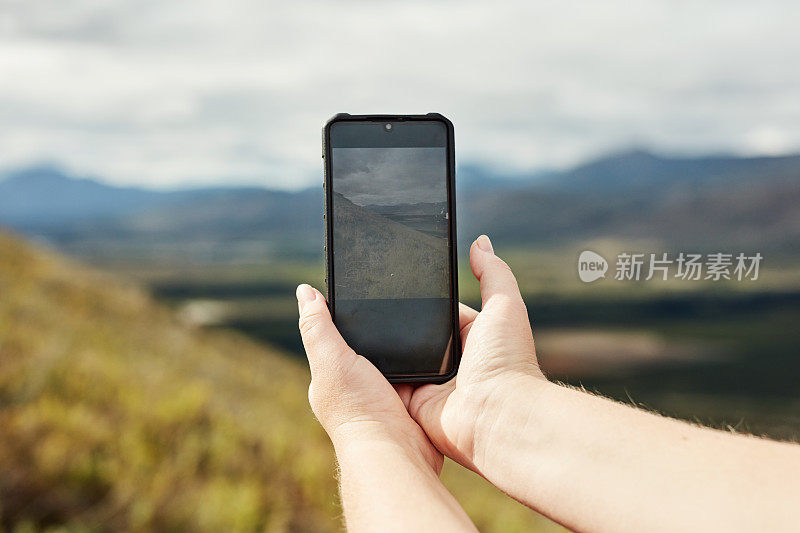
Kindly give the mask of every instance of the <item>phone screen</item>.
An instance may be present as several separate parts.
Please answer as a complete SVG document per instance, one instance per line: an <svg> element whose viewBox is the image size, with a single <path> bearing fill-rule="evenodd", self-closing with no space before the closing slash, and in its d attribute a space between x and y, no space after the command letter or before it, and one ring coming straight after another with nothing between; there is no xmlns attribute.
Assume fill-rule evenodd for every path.
<svg viewBox="0 0 800 533"><path fill-rule="evenodd" d="M448 135L446 125L436 120L419 121L353 122L334 122L330 129L330 197L332 235L329 280L334 301L334 320L344 338L355 351L369 359L386 375L439 375L449 373L454 363L452 341L457 326L452 282L451 209L448 168Z"/></svg>

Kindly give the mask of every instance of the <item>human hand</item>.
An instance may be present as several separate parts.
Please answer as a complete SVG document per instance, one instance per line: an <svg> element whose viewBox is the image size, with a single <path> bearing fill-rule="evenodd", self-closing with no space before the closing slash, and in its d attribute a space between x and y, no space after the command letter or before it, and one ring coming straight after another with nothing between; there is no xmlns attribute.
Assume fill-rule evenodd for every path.
<svg viewBox="0 0 800 533"><path fill-rule="evenodd" d="M513 415L505 412L509 397L522 390L529 394L549 384L538 365L529 318L515 278L507 264L494 254L490 240L484 234L472 244L470 251L470 265L475 276L480 282L482 309L480 313L462 304L460 308L460 331L462 346L462 357L457 376L443 385L427 384L414 390L409 405L409 411L439 450L468 468L482 473L487 461L487 455L492 449L491 441L498 425Z"/></svg>
<svg viewBox="0 0 800 533"><path fill-rule="evenodd" d="M442 469L443 458L419 426L410 416L408 410L413 388L406 384L393 387L371 362L354 352L346 343L334 325L323 294L303 283L297 289L299 313L299 327L311 370L312 380L309 389L309 401L313 411L338 450L355 441L385 441L398 445L432 469L437 476Z"/></svg>

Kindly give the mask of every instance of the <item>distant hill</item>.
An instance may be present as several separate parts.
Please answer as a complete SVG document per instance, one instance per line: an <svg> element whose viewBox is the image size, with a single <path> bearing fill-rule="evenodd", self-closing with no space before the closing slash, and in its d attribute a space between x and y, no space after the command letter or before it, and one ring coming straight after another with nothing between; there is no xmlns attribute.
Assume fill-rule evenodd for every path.
<svg viewBox="0 0 800 533"><path fill-rule="evenodd" d="M82 219L123 215L162 203L167 198L161 193L141 189L110 186L87 178L73 178L55 166L41 165L10 172L0 182L0 222L14 226L27 227L46 227Z"/></svg>
<svg viewBox="0 0 800 533"><path fill-rule="evenodd" d="M673 248L692 247L707 250L723 247L766 248L795 254L800 248L800 156L758 157L711 156L707 157L667 157L638 149L609 155L565 171L510 176L476 165L461 165L457 179L458 238L464 243L485 232L499 242L514 245L561 244L594 238L645 239ZM297 256L320 256L322 244L323 191L318 186L295 193L254 188L202 189L190 191L161 192L111 187L87 180L75 180L51 168L21 170L0 183L0 223L47 240L75 253L141 254L144 249L208 259L232 257ZM432 204L419 209L438 209Z"/></svg>
<svg viewBox="0 0 800 533"><path fill-rule="evenodd" d="M410 215L414 214L421 215L434 215L446 212L447 202L421 202L412 204L376 205L367 205L362 207L370 211L386 215L399 214Z"/></svg>
<svg viewBox="0 0 800 533"><path fill-rule="evenodd" d="M74 177L53 166L36 166L7 173L0 181L0 225L43 240L80 255L92 255L97 252L126 255L144 250L167 249L166 254L194 254L203 258L240 254L242 247L253 245L258 250L269 249L271 253L285 249L288 255L299 253L317 254L322 233L322 200L319 187L296 192L275 191L254 187L221 187L165 191L110 186L94 180ZM312 234L315 242L312 246L307 242Z"/></svg>
<svg viewBox="0 0 800 533"><path fill-rule="evenodd" d="M156 303L135 285L82 267L0 232L0 498L2 531L339 531L342 513L337 503L336 470L329 440L314 419L307 402L308 371L301 362L231 332L199 330L179 321L170 309ZM551 523L502 494L470 472L449 463L442 475L482 531L553 531Z"/></svg>
<svg viewBox="0 0 800 533"><path fill-rule="evenodd" d="M504 169L497 169L485 164L467 163L457 164L458 191L491 191L515 189L533 183L546 181L558 173L552 170L528 171L511 171Z"/></svg>
<svg viewBox="0 0 800 533"><path fill-rule="evenodd" d="M558 190L580 193L625 194L644 192L654 193L682 188L700 188L725 187L742 182L749 182L793 177L800 180L800 155L765 157L743 157L724 155L689 157L674 157L662 156L640 149L635 149L609 155L583 164L565 172L552 175L547 181L550 186Z"/></svg>
<svg viewBox="0 0 800 533"><path fill-rule="evenodd" d="M544 183L493 194L465 192L459 200L459 235L468 240L488 230L499 240L509 243L564 243L580 239L603 238L634 238L660 242L669 247L693 247L705 250L728 247L769 248L794 253L800 251L800 156L747 158L731 157L668 158L641 151L634 151L609 156L552 176Z"/></svg>
<svg viewBox="0 0 800 533"><path fill-rule="evenodd" d="M40 230L47 234L95 231L101 227L110 231L191 233L192 229L206 232L210 226L202 223L215 220L214 227L221 228L217 216L224 216L231 205L236 204L239 217L249 216L248 206L257 203L262 222L270 223L269 217L280 219L285 211L290 211L305 200L302 195L253 187L214 187L169 191L159 191L133 187L117 187L89 178L74 177L53 165L37 165L10 172L0 177L0 223L23 230Z"/></svg>

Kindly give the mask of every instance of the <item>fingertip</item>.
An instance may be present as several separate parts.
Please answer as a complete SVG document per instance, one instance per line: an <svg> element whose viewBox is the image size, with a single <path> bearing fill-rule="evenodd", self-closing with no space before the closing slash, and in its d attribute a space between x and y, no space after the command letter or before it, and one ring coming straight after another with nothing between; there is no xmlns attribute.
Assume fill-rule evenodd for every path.
<svg viewBox="0 0 800 533"><path fill-rule="evenodd" d="M300 284L297 289L297 295L299 314L299 323L302 337L316 325L323 324L332 323L331 317L324 296L318 291L309 285L305 284Z"/></svg>
<svg viewBox="0 0 800 533"><path fill-rule="evenodd" d="M469 256L470 267L475 277L479 280L483 269L483 265L487 254L481 250L476 239L470 247Z"/></svg>
<svg viewBox="0 0 800 533"><path fill-rule="evenodd" d="M304 305L313 301L317 298L318 291L317 291L312 287L308 284L302 283L296 289L296 297L301 308Z"/></svg>
<svg viewBox="0 0 800 533"><path fill-rule="evenodd" d="M334 324L324 297L319 291L306 284L301 284L297 289L298 305L300 309L298 326L313 377L337 367L348 352L352 352Z"/></svg>
<svg viewBox="0 0 800 533"><path fill-rule="evenodd" d="M521 299L516 279L508 264L500 257L495 254L487 236L483 235L474 242L470 252L470 264L472 272L480 284L482 301L484 307L491 296L498 294L504 294L509 297ZM487 246L491 251L485 250Z"/></svg>
<svg viewBox="0 0 800 533"><path fill-rule="evenodd" d="M488 236L483 234L476 239L475 243L480 250L484 252L490 253L494 253L492 244Z"/></svg>

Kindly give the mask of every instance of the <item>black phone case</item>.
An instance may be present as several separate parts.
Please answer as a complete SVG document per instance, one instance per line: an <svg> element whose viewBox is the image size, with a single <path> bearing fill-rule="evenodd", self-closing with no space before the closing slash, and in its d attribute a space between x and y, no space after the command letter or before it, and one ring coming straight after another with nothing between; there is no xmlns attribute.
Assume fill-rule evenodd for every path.
<svg viewBox="0 0 800 533"><path fill-rule="evenodd" d="M324 162L324 173L325 207L323 217L325 232L325 278L327 301L334 323L336 322L335 307L335 297L332 280L334 275L332 254L333 240L332 218L327 215L332 212L332 197L330 143L330 128L334 123L342 121L423 121L438 120L445 124L447 131L448 157L447 197L450 217L449 230L449 251L451 259L450 274L451 286L452 344L453 370L446 375L416 374L386 376L389 381L395 383L441 383L449 380L455 376L459 368L461 356L461 345L459 321L457 273L458 266L456 244L455 167L454 128L451 121L439 113L430 113L422 115L353 115L341 112L328 120L323 128L322 155Z"/></svg>

